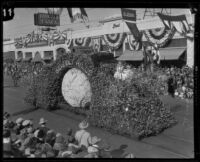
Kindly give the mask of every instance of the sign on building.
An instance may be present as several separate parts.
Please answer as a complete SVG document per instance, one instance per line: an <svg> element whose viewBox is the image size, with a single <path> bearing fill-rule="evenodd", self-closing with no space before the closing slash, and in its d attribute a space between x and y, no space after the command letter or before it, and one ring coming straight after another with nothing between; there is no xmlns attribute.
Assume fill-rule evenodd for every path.
<svg viewBox="0 0 200 162"><path fill-rule="evenodd" d="M34 14L34 25L41 26L60 26L60 19L59 15L54 14L42 13L36 13L38 14Z"/></svg>

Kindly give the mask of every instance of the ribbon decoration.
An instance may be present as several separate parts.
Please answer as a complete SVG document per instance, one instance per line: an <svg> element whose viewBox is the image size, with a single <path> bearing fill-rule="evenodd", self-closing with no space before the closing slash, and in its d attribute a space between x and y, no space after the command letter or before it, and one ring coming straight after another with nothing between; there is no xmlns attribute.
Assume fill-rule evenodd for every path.
<svg viewBox="0 0 200 162"><path fill-rule="evenodd" d="M91 42L91 38L89 37L85 37L81 38L77 38L73 39L73 46L80 46L85 47L86 45L86 47L90 46Z"/></svg>
<svg viewBox="0 0 200 162"><path fill-rule="evenodd" d="M131 50L136 50L137 51L142 49L142 42L141 41L137 41L134 37L133 35L127 35L128 44L129 44Z"/></svg>
<svg viewBox="0 0 200 162"><path fill-rule="evenodd" d="M48 34L46 33L42 33L41 37L42 35L42 40L47 41L48 41Z"/></svg>
<svg viewBox="0 0 200 162"><path fill-rule="evenodd" d="M72 45L72 39L67 39L65 42L66 45L68 49L70 49Z"/></svg>
<svg viewBox="0 0 200 162"><path fill-rule="evenodd" d="M67 39L67 31L66 30L62 32L61 35L61 39Z"/></svg>
<svg viewBox="0 0 200 162"><path fill-rule="evenodd" d="M125 35L127 34L123 33L116 33L114 34L109 34L103 35L103 39L109 47L113 50L115 50L119 48L123 42L125 38Z"/></svg>
<svg viewBox="0 0 200 162"><path fill-rule="evenodd" d="M143 32L148 42L150 42L152 44L157 44L159 48L160 47L164 47L173 37L175 33L175 28L170 29L172 30L167 30L165 26L164 28L159 28L155 29L145 30Z"/></svg>
<svg viewBox="0 0 200 162"><path fill-rule="evenodd" d="M73 40L73 46L82 46L84 43L84 39L86 38L76 38L74 39Z"/></svg>
<svg viewBox="0 0 200 162"><path fill-rule="evenodd" d="M92 47L95 52L99 52L100 51L101 43L100 37L96 37L98 38L92 38Z"/></svg>
<svg viewBox="0 0 200 162"><path fill-rule="evenodd" d="M55 31L53 34L53 39L54 41L60 39L60 35L61 37L60 32L56 31Z"/></svg>

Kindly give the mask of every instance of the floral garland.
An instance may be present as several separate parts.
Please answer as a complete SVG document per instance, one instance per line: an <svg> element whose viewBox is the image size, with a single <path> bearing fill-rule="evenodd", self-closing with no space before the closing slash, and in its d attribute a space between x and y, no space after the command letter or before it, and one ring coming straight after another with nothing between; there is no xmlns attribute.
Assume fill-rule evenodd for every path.
<svg viewBox="0 0 200 162"><path fill-rule="evenodd" d="M113 49L111 50L115 50L119 48L123 42L125 38L126 34L124 33L118 33L114 34L109 34L103 35L103 38L107 45L111 48Z"/></svg>
<svg viewBox="0 0 200 162"><path fill-rule="evenodd" d="M160 28L148 30L144 30L143 32L148 42L152 43L150 44L155 44L155 42L158 46L159 47L164 47L173 37L175 33L175 28L170 29L172 30L167 30L164 26L164 28Z"/></svg>
<svg viewBox="0 0 200 162"><path fill-rule="evenodd" d="M127 35L128 44L129 44L131 50L136 50L137 51L142 49L142 42L140 42L136 41L133 35Z"/></svg>

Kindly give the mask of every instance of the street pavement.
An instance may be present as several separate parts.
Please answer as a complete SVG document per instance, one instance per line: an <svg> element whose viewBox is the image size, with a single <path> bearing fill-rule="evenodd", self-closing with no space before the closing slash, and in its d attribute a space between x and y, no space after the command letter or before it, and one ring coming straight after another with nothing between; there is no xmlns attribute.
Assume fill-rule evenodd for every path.
<svg viewBox="0 0 200 162"><path fill-rule="evenodd" d="M168 96L163 96L161 99L170 106L172 111L178 121L178 124L172 127L167 129L159 135L146 138L140 141L126 137L114 134L99 128L94 127L90 127L87 129L91 132L92 136L97 136L107 141L112 147L111 154L117 158L124 154L129 152L133 153L138 158L194 158L193 122L193 103L178 99L175 99ZM66 110L66 105L62 105L61 109L52 111L47 111L43 109L38 109L36 110L31 106L23 102L23 98L25 95L25 90L21 87L13 87L11 81L8 77L4 77L4 110L12 114L11 119L16 120L19 116L28 119L32 119L36 127L38 126L38 122L41 117L43 117L48 120L48 126L58 132L64 134L70 126L74 131L78 129L78 125L80 121L84 119L84 117L79 115L74 114Z"/></svg>

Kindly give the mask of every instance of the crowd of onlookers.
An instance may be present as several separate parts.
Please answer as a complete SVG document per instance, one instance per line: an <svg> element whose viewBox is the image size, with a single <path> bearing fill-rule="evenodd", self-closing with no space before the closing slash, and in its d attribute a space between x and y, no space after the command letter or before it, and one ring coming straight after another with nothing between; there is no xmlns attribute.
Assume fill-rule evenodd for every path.
<svg viewBox="0 0 200 162"><path fill-rule="evenodd" d="M39 127L34 127L33 120L24 119L20 117L14 122L10 120L10 115L6 112L4 113L3 130L3 157L12 158L18 157L37 158L112 158L111 151L111 147L106 141L99 138L95 136L91 136L87 129L90 124L84 119L79 125L79 129L75 132L70 128L68 128L65 135L60 134L62 133L57 133L52 129L49 128L47 122L44 118L41 118L39 122ZM122 158L134 158L133 154L127 154L122 156Z"/></svg>
<svg viewBox="0 0 200 162"><path fill-rule="evenodd" d="M4 63L3 69L4 75L10 76L12 79L15 87L19 85L18 84L21 78L26 77L30 77L29 73L30 74L34 74L36 75L40 73L38 72L41 72L43 65L44 67L43 63L39 63L25 62L15 62L11 63Z"/></svg>
<svg viewBox="0 0 200 162"><path fill-rule="evenodd" d="M187 66L182 67L184 68L175 68L177 67L168 68L164 69L165 73L169 76L168 83L168 90L170 94L174 97L174 96L179 97L183 99L183 98L192 99L193 97L194 82L193 69Z"/></svg>
<svg viewBox="0 0 200 162"><path fill-rule="evenodd" d="M174 67L172 66L171 68L165 67L155 67L154 70L154 75L158 75L158 78L161 78L159 84L162 84L162 88L161 91L163 91L158 93L161 94L166 94L167 91L170 94L174 97L179 97L183 99L185 98L190 99L194 98L193 97L194 81L193 70L194 69L187 66L185 66L181 68ZM125 80L130 80L133 76L136 77L135 75L141 74L144 72L144 68L143 64L137 68L136 68L130 64L119 62L116 68L116 72L115 72L114 76L116 79Z"/></svg>

